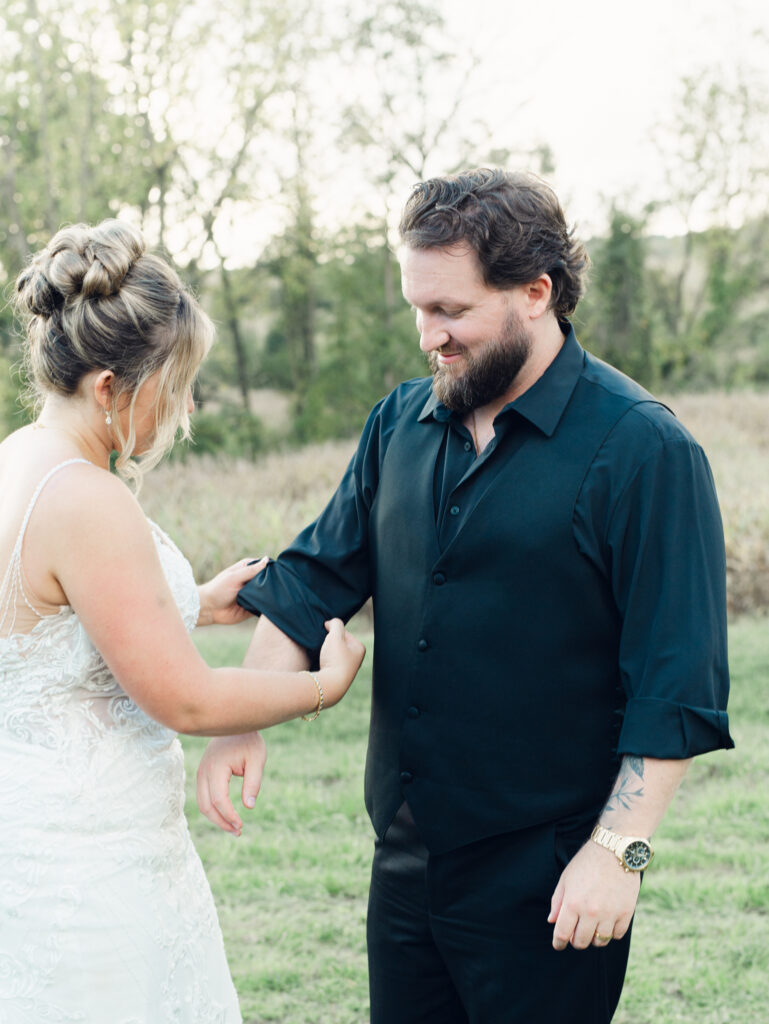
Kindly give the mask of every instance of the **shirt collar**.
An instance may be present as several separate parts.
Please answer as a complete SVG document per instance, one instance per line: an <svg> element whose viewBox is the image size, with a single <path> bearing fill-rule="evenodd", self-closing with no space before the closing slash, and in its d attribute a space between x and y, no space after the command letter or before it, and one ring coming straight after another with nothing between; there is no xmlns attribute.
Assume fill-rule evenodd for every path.
<svg viewBox="0 0 769 1024"><path fill-rule="evenodd" d="M497 418L514 411L529 421L547 436L552 436L572 394L583 368L584 352L577 339L572 326L568 321L562 321L561 325L566 335L563 345L553 361L538 380L513 402L509 403L497 414ZM432 418L439 422L446 422L455 415L441 403L432 390L418 417L420 423Z"/></svg>

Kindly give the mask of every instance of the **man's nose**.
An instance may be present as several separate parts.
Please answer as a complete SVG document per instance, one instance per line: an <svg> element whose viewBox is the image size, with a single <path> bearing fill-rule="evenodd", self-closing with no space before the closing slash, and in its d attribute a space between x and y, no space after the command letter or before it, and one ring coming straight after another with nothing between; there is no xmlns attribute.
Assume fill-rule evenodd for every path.
<svg viewBox="0 0 769 1024"><path fill-rule="evenodd" d="M428 353L440 348L447 343L450 339L449 333L446 329L437 319L430 317L423 317L418 325L420 332L420 348L423 352Z"/></svg>

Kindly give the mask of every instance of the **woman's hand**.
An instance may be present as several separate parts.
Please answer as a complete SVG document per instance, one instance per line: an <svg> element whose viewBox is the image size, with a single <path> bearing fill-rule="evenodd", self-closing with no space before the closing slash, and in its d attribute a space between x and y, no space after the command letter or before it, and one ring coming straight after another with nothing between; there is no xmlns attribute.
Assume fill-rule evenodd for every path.
<svg viewBox="0 0 769 1024"><path fill-rule="evenodd" d="M264 557L258 560L243 559L225 569L208 582L198 587L200 602L200 612L197 623L198 626L215 624L230 625L245 621L251 614L236 603L237 592L269 563L269 557Z"/></svg>
<svg viewBox="0 0 769 1024"><path fill-rule="evenodd" d="M328 634L321 649L319 659L320 669L318 677L323 688L324 698L324 707L333 706L342 698L349 688L362 662L365 652L365 646L347 631L340 619L333 619L325 623Z"/></svg>

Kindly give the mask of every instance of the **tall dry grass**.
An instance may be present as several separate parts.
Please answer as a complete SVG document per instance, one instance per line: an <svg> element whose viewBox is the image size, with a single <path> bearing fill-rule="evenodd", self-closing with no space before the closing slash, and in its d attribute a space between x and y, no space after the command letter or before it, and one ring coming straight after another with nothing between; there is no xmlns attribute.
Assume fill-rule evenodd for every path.
<svg viewBox="0 0 769 1024"><path fill-rule="evenodd" d="M698 395L678 395L667 399L667 403L703 446L710 460L719 496L726 538L729 609L734 614L769 610L769 392L736 392Z"/></svg>
<svg viewBox="0 0 769 1024"><path fill-rule="evenodd" d="M321 510L343 473L355 446L351 441L310 446L298 451L271 455L254 463L208 457L164 465L148 477L141 497L148 514L169 532L189 557L198 578L205 579L224 565L248 554L277 553ZM710 459L720 498L726 535L730 612L735 613L769 609L769 393L740 392L731 394L677 395L666 401L702 444Z"/></svg>
<svg viewBox="0 0 769 1024"><path fill-rule="evenodd" d="M169 533L189 559L199 580L207 578L225 565L248 555L276 554L290 542L300 529L316 517L330 497L342 476L355 447L354 441L313 445L296 451L272 454L253 462L208 456L164 464L146 478L140 497L146 513Z"/></svg>

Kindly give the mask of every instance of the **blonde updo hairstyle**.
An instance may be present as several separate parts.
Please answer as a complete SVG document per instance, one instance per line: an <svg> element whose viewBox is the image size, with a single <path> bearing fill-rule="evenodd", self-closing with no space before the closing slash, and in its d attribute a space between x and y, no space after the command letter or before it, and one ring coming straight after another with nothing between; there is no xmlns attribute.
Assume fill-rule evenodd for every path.
<svg viewBox="0 0 769 1024"><path fill-rule="evenodd" d="M163 259L146 252L142 233L123 221L107 220L94 227L81 224L61 229L16 280L17 307L27 321L26 368L39 405L48 393L77 396L83 377L92 371L114 371L110 427L118 457L114 466L120 475L139 483L142 472L156 464L173 445L177 433L189 438L188 390L213 339L213 325L174 271ZM155 430L150 449L141 453L141 464L131 459L135 447L134 406L141 386L160 370L155 412ZM128 410L128 431L124 437L118 412Z"/></svg>

